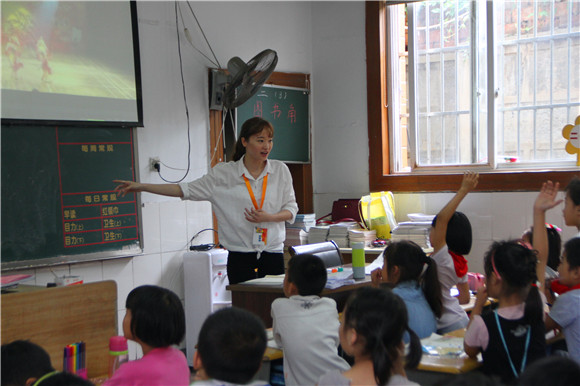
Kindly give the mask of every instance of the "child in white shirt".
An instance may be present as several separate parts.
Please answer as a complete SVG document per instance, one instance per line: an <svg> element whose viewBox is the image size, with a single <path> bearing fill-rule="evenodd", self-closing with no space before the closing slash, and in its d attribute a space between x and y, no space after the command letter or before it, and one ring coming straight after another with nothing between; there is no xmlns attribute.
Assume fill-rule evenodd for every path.
<svg viewBox="0 0 580 386"><path fill-rule="evenodd" d="M275 340L282 348L284 352L284 376L286 385L314 385L322 374L334 369L342 371L350 368L347 362L338 355L339 338L338 333L339 320L336 302L332 299L319 296L326 284L327 276L326 268L321 259L316 256L308 254L297 254L288 262L288 269L284 281L284 292L287 297L276 299L272 304L271 312L273 320L273 333Z"/></svg>

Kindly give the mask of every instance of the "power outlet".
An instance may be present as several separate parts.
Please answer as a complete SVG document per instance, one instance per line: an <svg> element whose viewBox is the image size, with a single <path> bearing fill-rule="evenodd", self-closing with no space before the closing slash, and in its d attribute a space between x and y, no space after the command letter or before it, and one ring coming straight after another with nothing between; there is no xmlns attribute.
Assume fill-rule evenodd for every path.
<svg viewBox="0 0 580 386"><path fill-rule="evenodd" d="M158 157L150 157L150 164L149 162L150 167L150 171L155 172L159 172L160 170L160 158Z"/></svg>

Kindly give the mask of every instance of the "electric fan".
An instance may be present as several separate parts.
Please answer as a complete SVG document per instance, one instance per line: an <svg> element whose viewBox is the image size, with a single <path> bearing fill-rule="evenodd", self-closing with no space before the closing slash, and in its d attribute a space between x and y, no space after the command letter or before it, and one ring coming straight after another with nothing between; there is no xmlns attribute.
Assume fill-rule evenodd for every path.
<svg viewBox="0 0 580 386"><path fill-rule="evenodd" d="M217 109L221 110L223 106L228 109L233 109L241 105L254 95L268 79L274 70L278 60L277 53L270 49L266 49L258 54L246 63L238 57L234 57L228 61L228 69L229 75L222 70L212 70L212 87L210 109Z"/></svg>

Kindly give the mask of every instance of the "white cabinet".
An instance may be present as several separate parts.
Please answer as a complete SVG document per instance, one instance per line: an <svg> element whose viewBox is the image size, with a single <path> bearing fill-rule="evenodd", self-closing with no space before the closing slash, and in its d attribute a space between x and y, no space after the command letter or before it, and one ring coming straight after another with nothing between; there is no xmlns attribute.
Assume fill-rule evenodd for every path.
<svg viewBox="0 0 580 386"><path fill-rule="evenodd" d="M228 252L224 249L214 249L207 251L201 251L187 252L183 254L186 327L186 346L188 363L192 366L193 356L201 327L208 315L221 308L231 306L231 292L225 289L228 284L227 271L227 262Z"/></svg>

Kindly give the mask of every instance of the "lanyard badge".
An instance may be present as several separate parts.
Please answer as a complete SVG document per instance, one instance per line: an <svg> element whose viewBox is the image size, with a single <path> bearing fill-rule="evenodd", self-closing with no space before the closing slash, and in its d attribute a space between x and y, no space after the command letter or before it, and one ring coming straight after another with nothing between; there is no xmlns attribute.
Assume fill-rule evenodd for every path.
<svg viewBox="0 0 580 386"><path fill-rule="evenodd" d="M248 191L252 200L255 209L258 210L262 209L264 203L267 186L268 174L263 178L262 189L261 201L259 207L249 181L247 177L243 173L242 177L243 177ZM254 228L252 244L256 247L264 247L267 243L267 228L257 226Z"/></svg>

